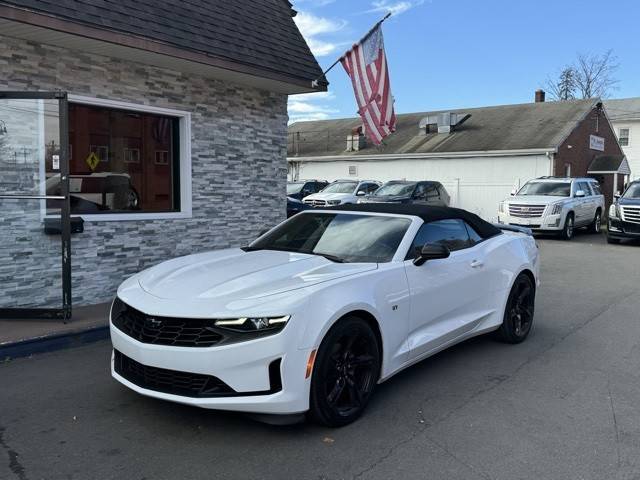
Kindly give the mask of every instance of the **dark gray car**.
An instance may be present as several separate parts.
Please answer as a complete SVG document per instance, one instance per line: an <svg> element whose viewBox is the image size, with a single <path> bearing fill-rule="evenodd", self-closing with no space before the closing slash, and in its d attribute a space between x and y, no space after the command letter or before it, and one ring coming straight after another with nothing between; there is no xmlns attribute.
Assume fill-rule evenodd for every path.
<svg viewBox="0 0 640 480"><path fill-rule="evenodd" d="M446 190L439 181L389 181L382 186L374 193L359 200L359 203L391 203L414 204L441 206L449 206L450 198Z"/></svg>

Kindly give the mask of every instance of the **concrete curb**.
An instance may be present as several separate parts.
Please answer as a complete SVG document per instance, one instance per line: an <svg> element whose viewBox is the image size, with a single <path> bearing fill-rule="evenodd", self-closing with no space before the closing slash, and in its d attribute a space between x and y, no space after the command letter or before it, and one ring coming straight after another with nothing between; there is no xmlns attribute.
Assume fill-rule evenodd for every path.
<svg viewBox="0 0 640 480"><path fill-rule="evenodd" d="M0 345L0 362L23 357L70 348L78 347L87 344L109 338L109 325L105 325L96 327L33 338Z"/></svg>

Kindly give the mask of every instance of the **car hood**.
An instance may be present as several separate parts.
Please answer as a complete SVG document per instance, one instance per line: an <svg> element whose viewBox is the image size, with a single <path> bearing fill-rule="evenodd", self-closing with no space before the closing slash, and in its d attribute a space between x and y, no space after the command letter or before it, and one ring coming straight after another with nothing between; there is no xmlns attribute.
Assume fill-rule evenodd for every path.
<svg viewBox="0 0 640 480"><path fill-rule="evenodd" d="M570 199L570 197L557 196L537 195L524 195L522 196L513 196L509 197L506 201L508 203L533 204L547 204Z"/></svg>
<svg viewBox="0 0 640 480"><path fill-rule="evenodd" d="M321 256L288 252L266 250L246 252L240 249L229 249L182 257L162 263L138 274L138 283L144 291L158 298L184 301L193 300L216 300L224 303L234 301L260 298L310 286L378 268L376 263L334 263Z"/></svg>
<svg viewBox="0 0 640 480"><path fill-rule="evenodd" d="M320 192L315 194L310 195L304 198L304 200L342 200L353 196L352 194L346 193L324 193Z"/></svg>
<svg viewBox="0 0 640 480"><path fill-rule="evenodd" d="M619 205L626 206L624 205L635 206L640 206L640 199L638 198L620 198L618 201Z"/></svg>

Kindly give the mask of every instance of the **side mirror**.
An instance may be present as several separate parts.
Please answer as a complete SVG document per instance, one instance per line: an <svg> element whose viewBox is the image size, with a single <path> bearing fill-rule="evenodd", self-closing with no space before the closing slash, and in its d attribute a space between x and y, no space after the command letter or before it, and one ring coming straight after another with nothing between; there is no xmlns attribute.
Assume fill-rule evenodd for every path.
<svg viewBox="0 0 640 480"><path fill-rule="evenodd" d="M515 196L517 192L517 191L515 188L511 190L510 194L511 196Z"/></svg>
<svg viewBox="0 0 640 480"><path fill-rule="evenodd" d="M365 196L366 192L363 190L361 190L356 193L356 196Z"/></svg>
<svg viewBox="0 0 640 480"><path fill-rule="evenodd" d="M614 199L617 200L621 197L621 194L619 193L615 193L614 195Z"/></svg>
<svg viewBox="0 0 640 480"><path fill-rule="evenodd" d="M414 265L418 266L422 265L429 260L442 259L450 257L450 250L446 246L438 244L427 244L422 247L420 252L413 261Z"/></svg>
<svg viewBox="0 0 640 480"><path fill-rule="evenodd" d="M576 190L575 197L579 198L584 197L586 195L584 190L578 190L577 192Z"/></svg>

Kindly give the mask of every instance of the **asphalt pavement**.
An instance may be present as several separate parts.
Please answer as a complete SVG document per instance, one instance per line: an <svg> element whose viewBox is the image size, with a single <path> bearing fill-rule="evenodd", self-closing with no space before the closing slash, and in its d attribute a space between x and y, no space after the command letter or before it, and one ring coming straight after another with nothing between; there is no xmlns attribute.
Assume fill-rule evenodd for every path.
<svg viewBox="0 0 640 480"><path fill-rule="evenodd" d="M263 424L239 414L202 410L141 397L111 380L109 372L110 347L108 341L0 364L0 479L34 480L39 479L242 479L539 479L640 479L640 245L606 245L603 236L580 234L573 242L540 238L543 265L534 328L528 340L519 346L501 344L487 336L468 341L424 361L379 386L366 414L356 423L341 429L329 429L310 424L280 427Z"/></svg>

